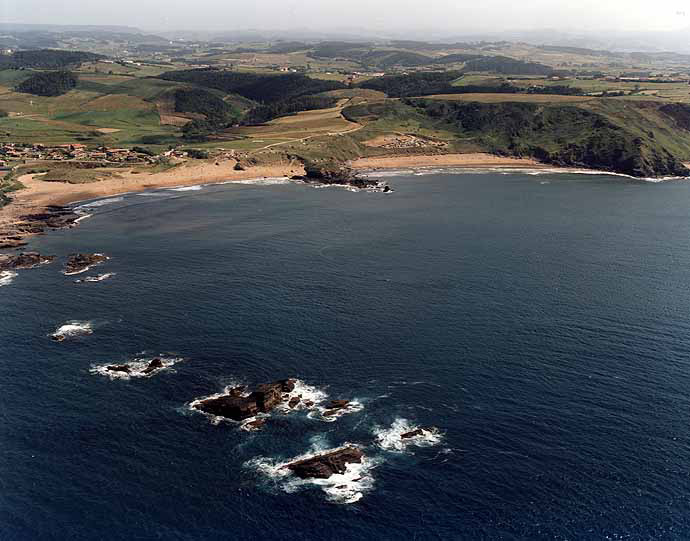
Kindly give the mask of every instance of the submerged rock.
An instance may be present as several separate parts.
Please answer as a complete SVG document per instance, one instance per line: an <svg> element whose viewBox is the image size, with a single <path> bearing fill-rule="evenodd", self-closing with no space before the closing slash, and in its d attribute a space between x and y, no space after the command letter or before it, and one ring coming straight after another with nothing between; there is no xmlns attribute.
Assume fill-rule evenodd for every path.
<svg viewBox="0 0 690 541"><path fill-rule="evenodd" d="M364 455L361 450L355 447L346 447L340 449L288 464L284 467L290 470L297 476L303 479L314 478L323 479L327 479L336 474L344 474L349 463L361 463Z"/></svg>
<svg viewBox="0 0 690 541"><path fill-rule="evenodd" d="M93 266L101 263L109 259L106 255L100 253L86 254L76 253L78 254L71 254L65 266L64 275L72 275L84 272Z"/></svg>
<svg viewBox="0 0 690 541"><path fill-rule="evenodd" d="M37 267L46 264L50 263L56 258L53 256L43 256L36 252L28 252L15 255L0 255L0 271L5 271L29 269Z"/></svg>

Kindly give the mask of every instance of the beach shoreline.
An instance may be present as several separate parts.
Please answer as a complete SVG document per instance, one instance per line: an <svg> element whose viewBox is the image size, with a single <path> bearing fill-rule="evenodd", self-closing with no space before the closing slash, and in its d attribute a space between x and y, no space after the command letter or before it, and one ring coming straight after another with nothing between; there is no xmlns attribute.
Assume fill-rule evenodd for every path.
<svg viewBox="0 0 690 541"><path fill-rule="evenodd" d="M247 181L271 178L288 178L305 174L303 164L294 160L273 165L248 167L242 170L234 169L237 163L234 159L212 162L206 161L181 164L169 170L158 172L138 172L131 170L124 170L114 177L83 184L75 184L42 181L41 174L26 174L17 179L26 187L12 194L12 202L0 209L0 249L9 249L24 246L29 238L53 228L49 226L39 230L44 221L39 217L51 212L51 208L67 206L82 202L158 189L222 183L236 181ZM357 172L374 175L379 171L414 170L428 168L447 168L523 170L528 169L539 170L553 168L534 159L505 157L483 153L463 154L414 155L359 158L349 162L350 167Z"/></svg>

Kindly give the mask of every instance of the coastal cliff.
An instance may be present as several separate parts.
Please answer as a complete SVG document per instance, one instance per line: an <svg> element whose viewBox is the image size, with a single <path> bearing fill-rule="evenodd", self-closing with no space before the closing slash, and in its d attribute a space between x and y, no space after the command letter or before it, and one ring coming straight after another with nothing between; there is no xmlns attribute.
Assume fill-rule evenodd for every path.
<svg viewBox="0 0 690 541"><path fill-rule="evenodd" d="M676 104L671 108L659 102L641 101L601 100L574 105L553 103L545 104L511 102L489 103L420 98L412 98L393 104L370 103L352 107L344 112L348 117L361 122L383 122L408 118L453 133L466 144L473 144L477 149L497 155L536 159L544 163L562 166L583 167L642 177L689 176L690 172L683 162L690 158L690 129L687 120L690 116L690 105Z"/></svg>

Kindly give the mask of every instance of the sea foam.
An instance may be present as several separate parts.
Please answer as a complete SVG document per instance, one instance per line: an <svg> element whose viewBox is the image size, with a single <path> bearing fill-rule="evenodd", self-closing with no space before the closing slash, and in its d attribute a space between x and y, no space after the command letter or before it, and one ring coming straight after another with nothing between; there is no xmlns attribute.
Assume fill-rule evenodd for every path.
<svg viewBox="0 0 690 541"><path fill-rule="evenodd" d="M9 285L13 282L17 275L17 273L12 271L4 271L0 272L0 287Z"/></svg>
<svg viewBox="0 0 690 541"><path fill-rule="evenodd" d="M118 363L111 363L99 365L92 365L91 373L108 377L112 380L119 379L124 380L128 380L132 378L146 378L151 377L163 371L171 369L171 367L183 360L182 358L174 357L156 356L158 357L137 357L132 360L121 363L130 366L130 372L125 372L108 370L107 366L112 366ZM145 371L151 361L156 358L162 360L162 367L153 370L147 373Z"/></svg>
<svg viewBox="0 0 690 541"><path fill-rule="evenodd" d="M56 331L50 336L55 339L61 338L63 339L72 338L80 336L84 336L93 334L93 323L89 321L69 321L56 329Z"/></svg>
<svg viewBox="0 0 690 541"><path fill-rule="evenodd" d="M396 418L390 427L386 428L378 426L374 427L373 432L378 446L386 451L405 452L410 446L427 447L439 444L442 440L442 435L437 429L433 428L420 427L403 418ZM419 429L422 428L423 433L406 439L401 438L402 435Z"/></svg>
<svg viewBox="0 0 690 541"><path fill-rule="evenodd" d="M342 474L335 474L327 479L301 479L295 476L286 466L290 463L314 457L329 452L355 446L347 443L338 448L326 449L316 443L309 452L286 461L282 461L261 457L248 461L244 466L259 472L274 483L277 488L287 493L293 493L308 488L320 488L325 494L327 499L332 502L342 504L352 504L363 498L365 494L373 489L374 485L373 469L379 464L380 460L375 457L363 457L361 463L351 463L346 466L346 471Z"/></svg>

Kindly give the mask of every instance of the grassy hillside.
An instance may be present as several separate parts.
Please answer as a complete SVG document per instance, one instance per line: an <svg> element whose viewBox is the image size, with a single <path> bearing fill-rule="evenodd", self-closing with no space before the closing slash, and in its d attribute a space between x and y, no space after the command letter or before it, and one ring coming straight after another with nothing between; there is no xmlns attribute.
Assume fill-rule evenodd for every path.
<svg viewBox="0 0 690 541"><path fill-rule="evenodd" d="M661 104L602 100L595 107L586 102L581 105L522 103L515 102L487 103L452 101L429 99L409 99L394 107L384 104L361 104L348 109L343 113L352 121L400 123L407 119L430 128L447 130L455 134L456 138L488 152L514 156L530 156L552 164L603 169L642 177L686 175L690 173L681 162L690 156L690 132L681 128L678 120L660 110ZM668 139L672 137L677 139L672 145Z"/></svg>

